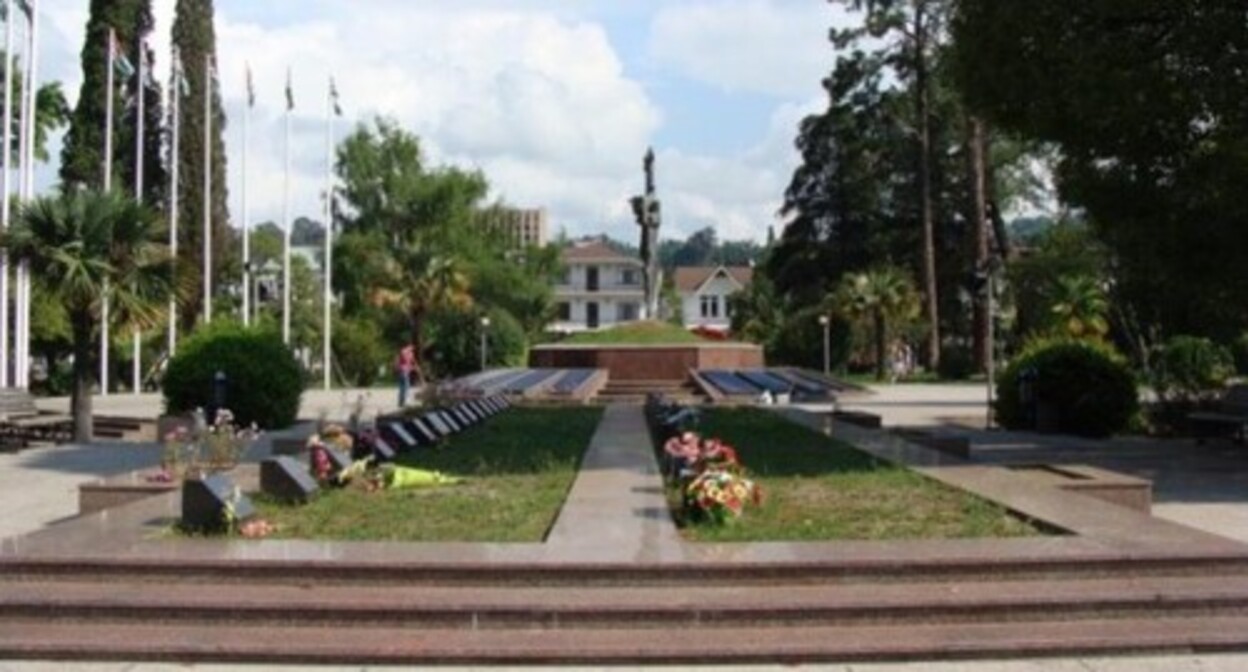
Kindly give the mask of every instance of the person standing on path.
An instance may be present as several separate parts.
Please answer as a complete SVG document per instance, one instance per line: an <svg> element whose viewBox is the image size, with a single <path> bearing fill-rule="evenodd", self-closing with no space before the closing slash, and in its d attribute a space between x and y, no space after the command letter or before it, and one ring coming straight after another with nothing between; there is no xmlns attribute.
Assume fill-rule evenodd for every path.
<svg viewBox="0 0 1248 672"><path fill-rule="evenodd" d="M404 408L407 403L407 399L410 388L412 376L417 366L414 345L407 344L400 351L396 360L395 368L398 379L399 391L398 404L399 408Z"/></svg>

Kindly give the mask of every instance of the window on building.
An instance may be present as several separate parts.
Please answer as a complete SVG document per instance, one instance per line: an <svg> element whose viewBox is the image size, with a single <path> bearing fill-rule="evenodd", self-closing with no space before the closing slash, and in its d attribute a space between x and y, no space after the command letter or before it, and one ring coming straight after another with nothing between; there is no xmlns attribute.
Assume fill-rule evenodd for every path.
<svg viewBox="0 0 1248 672"><path fill-rule="evenodd" d="M566 322L571 321L571 305L567 302L559 302L557 305L557 317L558 321Z"/></svg>
<svg viewBox="0 0 1248 672"><path fill-rule="evenodd" d="M558 281L561 286L567 286L571 284L571 268L564 268L561 273Z"/></svg>
<svg viewBox="0 0 1248 672"><path fill-rule="evenodd" d="M639 319L639 305L636 303L622 303L617 305L617 322L635 321Z"/></svg>
<svg viewBox="0 0 1248 672"><path fill-rule="evenodd" d="M701 317L706 318L719 318L719 297L712 295L704 295L700 297L701 307Z"/></svg>
<svg viewBox="0 0 1248 672"><path fill-rule="evenodd" d="M635 269L623 269L621 272L621 284L625 286L635 286L640 284L639 272Z"/></svg>

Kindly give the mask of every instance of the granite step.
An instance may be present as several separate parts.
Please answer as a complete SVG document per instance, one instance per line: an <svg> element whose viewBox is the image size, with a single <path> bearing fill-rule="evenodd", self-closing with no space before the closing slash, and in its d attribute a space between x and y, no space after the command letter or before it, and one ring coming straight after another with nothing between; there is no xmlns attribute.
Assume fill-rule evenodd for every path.
<svg viewBox="0 0 1248 672"><path fill-rule="evenodd" d="M594 629L609 628L723 628L747 624L775 627L1045 621L1057 614L1065 621L1149 616L1166 618L1224 616L1248 617L1248 577L1169 577L1154 579L1123 578L1054 582L923 583L884 585L625 587L603 588L353 587L316 585L268 586L159 585L140 583L17 582L0 585L0 623L73 621L94 627L109 623L201 623L205 628L221 623L279 626L389 627Z"/></svg>
<svg viewBox="0 0 1248 672"><path fill-rule="evenodd" d="M207 628L200 624L84 625L35 622L6 624L0 631L0 659L97 660L379 665L384 664L743 664L754 663L789 664L825 662L1108 654L1116 653L1213 652L1248 649L1248 617L1200 617L976 624L966 623L840 627L566 630L518 629L496 630L303 627L261 627L227 624Z"/></svg>
<svg viewBox="0 0 1248 672"><path fill-rule="evenodd" d="M1052 581L1099 578L1196 577L1205 576L1248 577L1248 556L1215 554L1093 555L1084 553L1065 557L1028 556L906 557L871 557L817 561L645 563L563 563L525 562L491 563L406 561L382 558L375 561L354 561L161 558L31 558L16 556L0 558L0 584L24 581L92 581L113 582L131 580L163 584L209 584L353 586L564 586L569 587L730 585L805 585L835 583L862 583L874 585L921 582Z"/></svg>

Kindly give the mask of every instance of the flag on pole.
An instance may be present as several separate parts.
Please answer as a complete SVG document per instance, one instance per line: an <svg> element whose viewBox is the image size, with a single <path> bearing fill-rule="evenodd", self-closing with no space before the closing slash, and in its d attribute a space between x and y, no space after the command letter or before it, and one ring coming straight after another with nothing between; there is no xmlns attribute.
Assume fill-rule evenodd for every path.
<svg viewBox="0 0 1248 672"><path fill-rule="evenodd" d="M341 117L343 116L343 112L340 103L339 95L334 78L330 77L330 94L332 102L333 111L336 116Z"/></svg>
<svg viewBox="0 0 1248 672"><path fill-rule="evenodd" d="M287 110L293 110L295 106L291 81L291 72L288 67L285 92L287 103Z"/></svg>
<svg viewBox="0 0 1248 672"><path fill-rule="evenodd" d="M249 108L254 108L255 104L255 92L253 78L249 63L246 66L246 81L248 105Z"/></svg>
<svg viewBox="0 0 1248 672"><path fill-rule="evenodd" d="M121 45L117 38L115 30L109 28L109 39L110 59L116 71L123 79L127 79L135 74L136 69L122 50Z"/></svg>

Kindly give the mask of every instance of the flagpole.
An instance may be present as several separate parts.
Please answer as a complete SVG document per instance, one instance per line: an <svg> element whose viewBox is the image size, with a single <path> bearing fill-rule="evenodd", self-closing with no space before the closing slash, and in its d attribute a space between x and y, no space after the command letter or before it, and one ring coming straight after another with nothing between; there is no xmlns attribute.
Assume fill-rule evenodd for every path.
<svg viewBox="0 0 1248 672"><path fill-rule="evenodd" d="M211 323L212 319L212 199L212 119L211 110L212 88L212 54L205 54L204 116L204 207L203 257L204 323Z"/></svg>
<svg viewBox="0 0 1248 672"><path fill-rule="evenodd" d="M330 390L331 384L332 354L331 350L332 338L331 306L332 300L332 267L333 221L332 203L333 191L333 145L336 89L331 76L327 98L326 170L324 219L323 320L323 385L325 390Z"/></svg>
<svg viewBox="0 0 1248 672"><path fill-rule="evenodd" d="M179 211L180 123L183 72L180 54L175 47L172 56L173 75L171 88L172 96L172 125L171 162L170 247L170 252L175 268L175 276L178 257L178 227ZM169 304L168 343L167 342L168 355L171 359L176 352L177 336L177 303L175 297L171 297Z"/></svg>
<svg viewBox="0 0 1248 672"><path fill-rule="evenodd" d="M116 38L114 29L109 27L108 57L106 67L106 99L105 142L102 169L102 182L103 190L106 194L111 191L112 160L113 148L114 75L116 54ZM109 396L109 379L110 309L107 283L102 301L100 373L101 396Z"/></svg>
<svg viewBox="0 0 1248 672"><path fill-rule="evenodd" d="M35 130L36 98L38 86L38 37L39 33L38 0L30 0L30 18L29 81L29 114L27 120L28 131L27 154L27 197L34 198L34 149L36 138ZM29 343L30 303L31 293L28 262L23 261L19 264L18 271L19 315L22 327L18 335L20 346L20 358L18 364L20 374L20 387L29 388Z"/></svg>
<svg viewBox="0 0 1248 672"><path fill-rule="evenodd" d="M243 230L242 311L242 319L244 326L251 326L251 267L248 187L249 120L252 102L252 94L251 71L248 63L246 73L247 79L248 97L244 104L242 130L243 139L242 144L242 164L241 205Z"/></svg>
<svg viewBox="0 0 1248 672"><path fill-rule="evenodd" d="M27 166L28 158L27 145L30 140L27 121L29 110L27 94L30 82L28 66L30 58L27 58L21 83L19 104L19 149L18 160L17 191L19 203L27 198ZM22 300L20 278L15 269L15 276L13 282L13 330L11 337L13 350L12 375L13 387L21 388L21 373L20 369L22 320L21 305ZM29 24L27 32L22 38L29 56ZM29 5L23 5L23 12L29 9Z"/></svg>
<svg viewBox="0 0 1248 672"><path fill-rule="evenodd" d="M0 229L8 230L10 222L11 207L12 121L12 95L13 77L14 5L13 0L5 0L6 31L5 44L5 71L3 117L3 165L0 190L3 199L0 203ZM9 260L7 250L0 250L0 387L10 387L9 358L10 333L9 328L10 313L9 306Z"/></svg>
<svg viewBox="0 0 1248 672"><path fill-rule="evenodd" d="M290 259L291 231L292 225L290 217L290 191L291 141L291 116L293 105L293 95L291 89L290 74L288 69L287 86L287 107L284 126L285 144L285 166L283 188L283 219L284 229L283 252L283 290L282 329L283 342L289 346L291 338L291 286Z"/></svg>
<svg viewBox="0 0 1248 672"><path fill-rule="evenodd" d="M137 101L136 157L135 158L135 199L141 206L144 202L144 173L145 90L146 59L144 41L140 36L137 40L138 50L138 61L136 93ZM142 344L142 332L136 327L133 331L132 394L137 395L141 394Z"/></svg>

